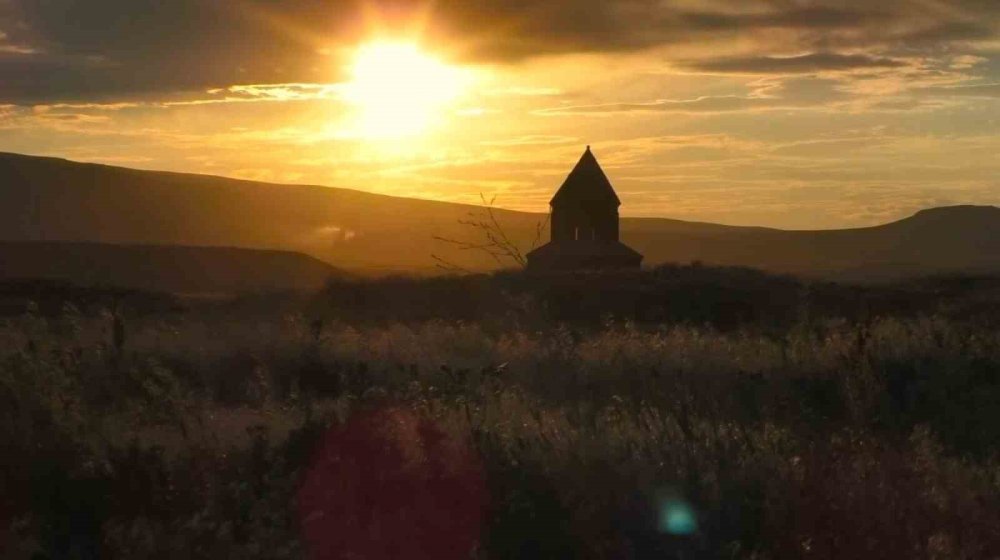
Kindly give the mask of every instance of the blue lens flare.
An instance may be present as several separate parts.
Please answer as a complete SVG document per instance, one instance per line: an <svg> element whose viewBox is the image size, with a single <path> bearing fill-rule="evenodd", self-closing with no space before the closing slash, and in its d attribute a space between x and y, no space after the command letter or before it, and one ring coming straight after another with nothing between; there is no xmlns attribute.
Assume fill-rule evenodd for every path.
<svg viewBox="0 0 1000 560"><path fill-rule="evenodd" d="M659 528L662 532L674 535L689 535L694 533L697 529L697 522L696 515L692 507L685 501L678 499L668 499L660 506L659 521Z"/></svg>

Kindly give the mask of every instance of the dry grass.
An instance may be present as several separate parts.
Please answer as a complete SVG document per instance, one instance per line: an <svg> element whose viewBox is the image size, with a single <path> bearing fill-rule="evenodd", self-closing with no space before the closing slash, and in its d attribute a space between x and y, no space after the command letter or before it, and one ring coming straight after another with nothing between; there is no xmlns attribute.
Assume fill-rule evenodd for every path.
<svg viewBox="0 0 1000 560"><path fill-rule="evenodd" d="M301 313L194 311L126 318L116 345L113 316L67 308L53 317L28 312L0 322L0 514L9 530L0 540L7 557L85 557L89 546L107 556L159 558L193 557L294 558L311 554L300 537L296 493L319 443L330 430L349 430L358 410L403 410L473 450L488 496L476 558L990 558L1000 556L1000 334L975 322L930 313L864 320L812 319L781 330L606 321L598 326L512 320L499 323L446 321L315 322ZM664 507L678 502L692 508L697 531L673 535L663 527ZM433 458L403 449L399 460L434 478Z"/></svg>

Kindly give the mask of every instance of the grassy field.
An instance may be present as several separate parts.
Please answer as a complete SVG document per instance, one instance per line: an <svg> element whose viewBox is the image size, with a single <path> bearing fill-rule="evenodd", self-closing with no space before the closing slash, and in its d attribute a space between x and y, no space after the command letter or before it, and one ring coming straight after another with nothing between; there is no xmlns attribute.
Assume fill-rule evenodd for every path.
<svg viewBox="0 0 1000 560"><path fill-rule="evenodd" d="M20 284L3 288L0 344L0 546L8 558L591 558L595 559L1000 558L1000 333L997 328L998 279L932 279L904 284L858 287L810 283L738 269L680 266L633 274L531 278L515 274L428 279L342 280L311 296L262 296L231 301L187 301L139 293Z"/></svg>

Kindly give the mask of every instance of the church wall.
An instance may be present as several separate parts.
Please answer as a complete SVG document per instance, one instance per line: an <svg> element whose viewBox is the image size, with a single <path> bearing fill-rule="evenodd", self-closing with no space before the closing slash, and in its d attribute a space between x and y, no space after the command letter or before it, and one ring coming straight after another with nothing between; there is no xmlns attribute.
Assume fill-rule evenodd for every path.
<svg viewBox="0 0 1000 560"><path fill-rule="evenodd" d="M574 226L571 214L566 208L554 208L552 212L551 221L551 241L568 241L573 239Z"/></svg>
<svg viewBox="0 0 1000 560"><path fill-rule="evenodd" d="M585 240L593 239L611 241L619 241L619 221L617 208L599 207L587 207L579 205L562 205L553 209L551 227L551 240L556 241L565 241L578 239Z"/></svg>

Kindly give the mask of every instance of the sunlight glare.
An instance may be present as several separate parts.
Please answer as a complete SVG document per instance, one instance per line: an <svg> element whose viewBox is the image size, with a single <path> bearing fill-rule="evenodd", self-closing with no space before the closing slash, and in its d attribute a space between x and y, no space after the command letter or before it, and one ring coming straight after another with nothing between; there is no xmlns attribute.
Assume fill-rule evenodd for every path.
<svg viewBox="0 0 1000 560"><path fill-rule="evenodd" d="M353 127L358 135L371 138L399 137L416 135L439 123L446 109L456 101L469 85L470 77L467 71L445 63L421 50L413 43L376 41L362 46L356 52L351 69L352 80L346 87L346 99L357 107Z"/></svg>

